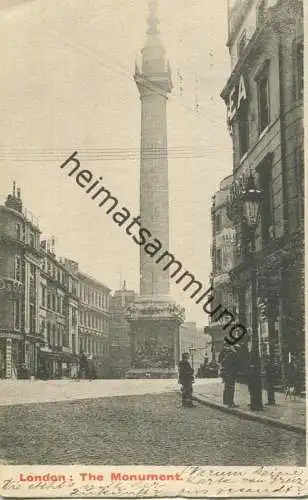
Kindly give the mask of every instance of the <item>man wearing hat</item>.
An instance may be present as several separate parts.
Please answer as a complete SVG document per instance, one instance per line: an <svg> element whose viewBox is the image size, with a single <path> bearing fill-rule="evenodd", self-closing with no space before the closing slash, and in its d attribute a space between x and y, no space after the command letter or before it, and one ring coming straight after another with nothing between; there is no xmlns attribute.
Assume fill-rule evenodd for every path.
<svg viewBox="0 0 308 500"><path fill-rule="evenodd" d="M224 384L223 399L223 403L229 407L235 407L239 406L234 403L235 383L236 376L238 368L238 363L239 353L241 349L239 344L230 345L227 343L225 343L223 350L220 354L219 359L220 364L221 362L221 376Z"/></svg>
<svg viewBox="0 0 308 500"><path fill-rule="evenodd" d="M192 401L192 397L193 389L192 385L194 381L194 372L188 360L190 355L187 353L182 353L182 359L179 363L179 375L178 382L182 385L181 389L182 395L182 407L195 407Z"/></svg>

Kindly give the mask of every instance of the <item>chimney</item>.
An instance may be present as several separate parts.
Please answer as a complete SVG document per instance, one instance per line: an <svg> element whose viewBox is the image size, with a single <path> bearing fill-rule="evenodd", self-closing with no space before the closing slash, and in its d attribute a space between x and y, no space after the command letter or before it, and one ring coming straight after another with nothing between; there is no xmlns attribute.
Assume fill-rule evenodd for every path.
<svg viewBox="0 0 308 500"><path fill-rule="evenodd" d="M8 208L19 212L22 213L22 201L20 198L20 189L18 189L18 197L16 197L16 183L14 180L13 185L13 193L8 195L5 204L5 206Z"/></svg>

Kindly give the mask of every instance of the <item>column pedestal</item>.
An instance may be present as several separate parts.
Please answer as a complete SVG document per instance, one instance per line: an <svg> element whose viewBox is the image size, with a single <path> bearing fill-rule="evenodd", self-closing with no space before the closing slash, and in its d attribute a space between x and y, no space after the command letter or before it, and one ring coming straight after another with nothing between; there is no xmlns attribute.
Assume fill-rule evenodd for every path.
<svg viewBox="0 0 308 500"><path fill-rule="evenodd" d="M177 378L177 368L179 348L179 327L184 319L184 309L178 306L169 298L161 298L160 297L141 297L128 307L126 317L130 324L131 354L131 367L126 374L126 378Z"/></svg>

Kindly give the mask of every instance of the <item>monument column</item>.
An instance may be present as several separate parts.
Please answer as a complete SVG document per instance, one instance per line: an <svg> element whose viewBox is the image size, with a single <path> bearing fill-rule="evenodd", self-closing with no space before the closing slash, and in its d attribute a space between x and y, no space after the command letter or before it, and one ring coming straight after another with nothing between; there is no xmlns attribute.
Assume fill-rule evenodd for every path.
<svg viewBox="0 0 308 500"><path fill-rule="evenodd" d="M140 163L140 214L141 226L151 232L152 236L160 241L164 249L169 250L169 196L167 130L167 100L172 88L170 69L165 57L165 50L159 37L157 11L157 1L151 0L149 4L148 30L145 44L142 50L142 62L141 67L136 66L134 78L139 92L141 103L141 140ZM176 377L176 368L179 337L178 333L180 324L184 318L184 310L176 305L169 295L169 273L140 247L140 295L127 310L127 318L130 323L132 348L132 366L127 376L136 377L140 376L165 377Z"/></svg>

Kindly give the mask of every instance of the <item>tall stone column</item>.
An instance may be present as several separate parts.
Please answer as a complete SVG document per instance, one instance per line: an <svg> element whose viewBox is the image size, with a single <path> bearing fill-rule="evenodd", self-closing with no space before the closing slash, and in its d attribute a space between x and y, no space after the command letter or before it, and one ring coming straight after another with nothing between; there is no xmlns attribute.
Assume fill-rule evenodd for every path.
<svg viewBox="0 0 308 500"><path fill-rule="evenodd" d="M140 216L141 226L149 231L151 235L162 243L164 250L169 250L169 194L167 130L167 100L172 88L170 69L165 57L165 50L159 37L156 1L149 1L150 10L146 42L142 50L142 67L136 66L134 78L139 92L141 103L141 144L140 167ZM184 319L184 310L176 305L169 295L169 273L140 247L140 295L133 304L128 307L127 318L130 323L131 333L132 367L126 376L137 377L147 376L158 377L176 377L176 370L179 336L179 325Z"/></svg>

